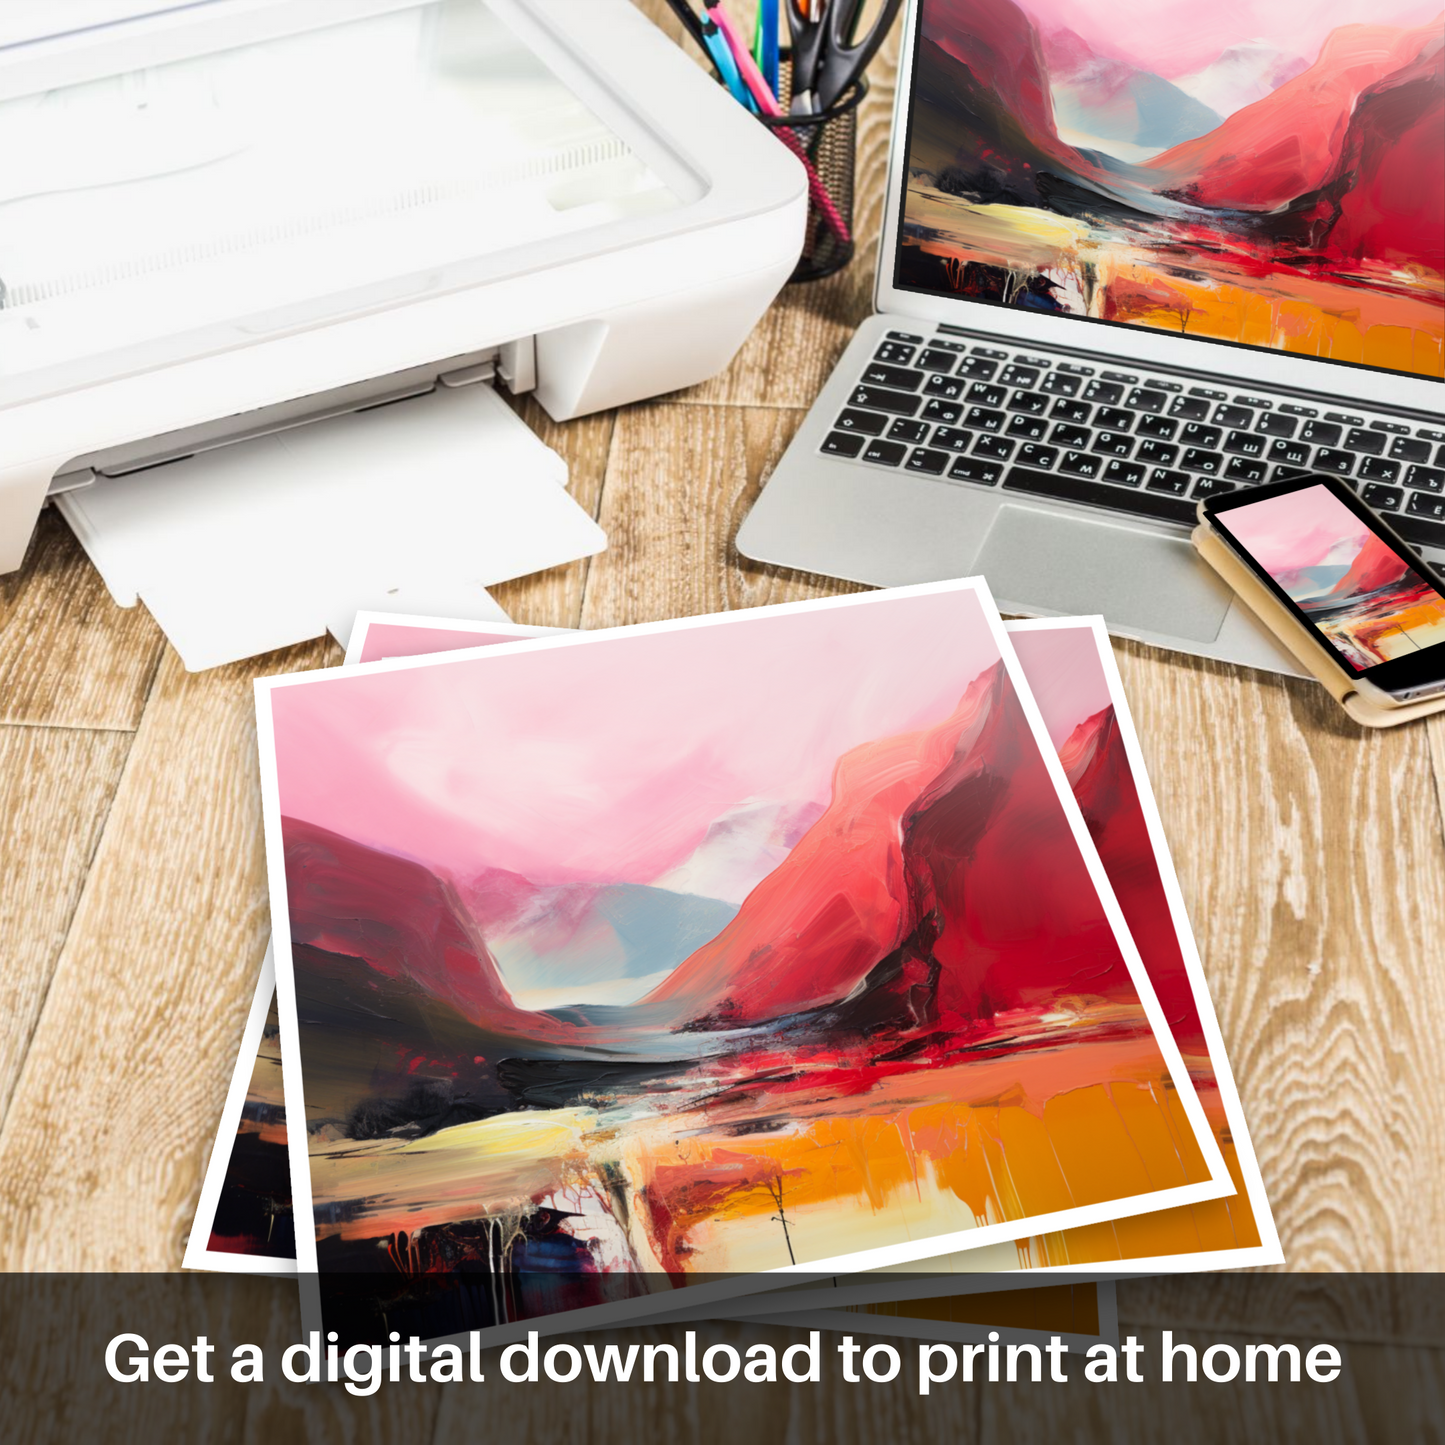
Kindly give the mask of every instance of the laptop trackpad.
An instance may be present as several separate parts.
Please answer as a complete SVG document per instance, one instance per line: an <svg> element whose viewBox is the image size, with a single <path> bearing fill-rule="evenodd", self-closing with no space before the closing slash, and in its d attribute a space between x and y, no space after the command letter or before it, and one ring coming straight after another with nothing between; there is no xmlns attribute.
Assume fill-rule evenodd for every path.
<svg viewBox="0 0 1445 1445"><path fill-rule="evenodd" d="M1215 640L1231 605L1232 593L1196 555L1188 541L1152 535L1085 518L1068 518L1040 509L1006 504L990 528L975 568L986 578L1002 610L1009 611L1009 604L1063 614L1102 613L1111 626L1155 634L1169 634L1201 643Z"/></svg>

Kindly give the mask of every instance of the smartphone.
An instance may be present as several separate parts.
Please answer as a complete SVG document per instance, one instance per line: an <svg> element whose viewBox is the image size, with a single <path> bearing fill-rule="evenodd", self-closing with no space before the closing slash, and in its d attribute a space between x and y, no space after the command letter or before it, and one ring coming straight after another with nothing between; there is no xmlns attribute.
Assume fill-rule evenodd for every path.
<svg viewBox="0 0 1445 1445"><path fill-rule="evenodd" d="M1397 705L1445 694L1445 596L1431 568L1338 478L1313 475L1211 497L1201 504L1201 518L1291 614L1304 626L1361 693L1384 705Z"/></svg>

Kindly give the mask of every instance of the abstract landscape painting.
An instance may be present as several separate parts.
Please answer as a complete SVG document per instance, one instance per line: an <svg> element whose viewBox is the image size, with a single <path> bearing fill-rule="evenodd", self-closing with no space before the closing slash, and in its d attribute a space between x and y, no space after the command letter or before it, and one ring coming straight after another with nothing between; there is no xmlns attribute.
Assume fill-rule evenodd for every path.
<svg viewBox="0 0 1445 1445"><path fill-rule="evenodd" d="M1121 322L1432 376L1445 370L1445 26L1437 0L1229 0L1159 0L1124 6L1109 0L923 0L913 80L906 192L896 284L1023 308Z"/></svg>
<svg viewBox="0 0 1445 1445"><path fill-rule="evenodd" d="M1230 510L1224 519L1228 528L1307 617L1355 667L1362 670L1445 642L1445 596L1382 540L1322 484L1269 498Z"/></svg>
<svg viewBox="0 0 1445 1445"><path fill-rule="evenodd" d="M427 1336L545 1316L721 1274L900 1262L1052 1228L1217 1196L1233 1187L1141 969L1096 887L1097 867L1016 686L995 616L974 584L952 584L468 655L278 680L260 686L263 756L275 759L267 815L275 916L289 935L279 971L283 1024L298 1023L286 1074L297 1204L316 1224L297 1239L300 1266L350 1281L354 1333L400 1327Z"/></svg>
<svg viewBox="0 0 1445 1445"><path fill-rule="evenodd" d="M1075 1228L1020 1244L1020 1263L1037 1266L1171 1259L1175 1268L1187 1265L1181 1255L1208 1255L1213 1268L1280 1262L1282 1258L1245 1121L1143 767L1131 759L1138 751L1106 634L1097 621L1060 619L1008 624L1009 635L1150 978L1238 1190L1231 1196L1117 1221L1108 1226Z"/></svg>
<svg viewBox="0 0 1445 1445"><path fill-rule="evenodd" d="M260 971L225 1105L205 1175L183 1261L185 1268L250 1273L293 1273L296 1253L278 1016L275 996L273 952L268 946Z"/></svg>

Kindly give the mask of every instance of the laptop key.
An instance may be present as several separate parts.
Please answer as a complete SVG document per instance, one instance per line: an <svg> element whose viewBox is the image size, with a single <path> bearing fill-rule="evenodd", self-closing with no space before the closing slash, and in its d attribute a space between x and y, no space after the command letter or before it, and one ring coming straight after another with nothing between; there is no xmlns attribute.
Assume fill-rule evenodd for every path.
<svg viewBox="0 0 1445 1445"><path fill-rule="evenodd" d="M1072 475L1088 478L1093 478L1098 476L1104 464L1103 459L1088 453L1067 450L1060 464L1060 470Z"/></svg>
<svg viewBox="0 0 1445 1445"><path fill-rule="evenodd" d="M1100 406L1095 413L1094 424L1098 427L1117 432L1128 432L1134 422L1134 414L1128 410L1111 406Z"/></svg>
<svg viewBox="0 0 1445 1445"><path fill-rule="evenodd" d="M1219 453L1205 450L1201 448L1186 448L1178 465L1191 471L1199 472L1209 475L1217 475L1223 470L1223 458Z"/></svg>
<svg viewBox="0 0 1445 1445"><path fill-rule="evenodd" d="M1445 491L1445 469L1412 465L1407 471L1404 479L1407 486L1417 490L1438 493Z"/></svg>
<svg viewBox="0 0 1445 1445"><path fill-rule="evenodd" d="M909 456L907 466L908 470L933 475L942 475L951 459L948 452L923 448L917 448Z"/></svg>
<svg viewBox="0 0 1445 1445"><path fill-rule="evenodd" d="M949 471L949 477L989 485L995 485L1003 473L1003 466L998 463L970 457L956 459Z"/></svg>
<svg viewBox="0 0 1445 1445"><path fill-rule="evenodd" d="M881 435L888 426L888 417L879 414L855 410L845 410L836 420L834 429L842 431L853 431L872 436Z"/></svg>
<svg viewBox="0 0 1445 1445"><path fill-rule="evenodd" d="M1047 411L1049 400L1042 392L1016 391L1009 399L1007 410L1041 416Z"/></svg>
<svg viewBox="0 0 1445 1445"><path fill-rule="evenodd" d="M889 339L906 343L921 344L924 340L923 336L896 330L890 330L885 334Z"/></svg>
<svg viewBox="0 0 1445 1445"><path fill-rule="evenodd" d="M1058 458L1058 450L1050 446L1042 446L1030 443L1021 447L1018 456L1018 461L1021 465L1046 470L1054 466Z"/></svg>
<svg viewBox="0 0 1445 1445"><path fill-rule="evenodd" d="M1305 425L1300 435L1300 440L1323 446L1336 446L1342 436L1342 427L1330 423L1311 419Z"/></svg>
<svg viewBox="0 0 1445 1445"><path fill-rule="evenodd" d="M858 385L849 399L851 406L885 412L896 415L911 416L916 415L922 400L916 395L869 385Z"/></svg>
<svg viewBox="0 0 1445 1445"><path fill-rule="evenodd" d="M969 389L965 399L971 403L991 407L999 407L1009 395L1003 386L975 382Z"/></svg>
<svg viewBox="0 0 1445 1445"><path fill-rule="evenodd" d="M1006 490L1015 490L1039 496L1084 503L1119 512L1190 524L1195 520L1195 505L1183 498L1140 490L1131 490L1068 473L1035 471L1021 466L1013 466L1005 477L1003 485Z"/></svg>
<svg viewBox="0 0 1445 1445"><path fill-rule="evenodd" d="M1418 546L1427 545L1445 549L1445 523L1431 521L1421 517L1399 513L1392 515L1390 520L1393 528L1408 541Z"/></svg>
<svg viewBox="0 0 1445 1445"><path fill-rule="evenodd" d="M1079 424L1087 423L1092 413L1092 407L1084 402L1066 399L1060 399L1054 403L1050 415L1056 420Z"/></svg>
<svg viewBox="0 0 1445 1445"><path fill-rule="evenodd" d="M1094 438L1091 450L1096 452L1121 457L1128 457L1133 449L1133 440L1129 437L1110 432L1101 432Z"/></svg>
<svg viewBox="0 0 1445 1445"><path fill-rule="evenodd" d="M1233 457L1228 461L1223 475L1235 482L1256 483L1264 480L1268 470L1267 464L1259 459L1247 457Z"/></svg>
<svg viewBox="0 0 1445 1445"><path fill-rule="evenodd" d="M1136 487L1145 480L1146 468L1135 462L1116 459L1108 461L1103 474L1104 480L1113 484Z"/></svg>
<svg viewBox="0 0 1445 1445"><path fill-rule="evenodd" d="M974 355L963 360L957 367L957 374L974 380L991 381L998 369L998 363L994 360Z"/></svg>
<svg viewBox="0 0 1445 1445"><path fill-rule="evenodd" d="M1139 418L1135 430L1137 435L1164 440L1172 440L1178 430L1179 422L1164 416L1145 415Z"/></svg>
<svg viewBox="0 0 1445 1445"><path fill-rule="evenodd" d="M867 439L863 434L833 431L826 436L820 449L825 453L852 458L857 456L863 448Z"/></svg>
<svg viewBox="0 0 1445 1445"><path fill-rule="evenodd" d="M1257 433L1236 430L1229 433L1224 443L1223 450L1228 453L1248 457L1263 457L1266 444L1266 438Z"/></svg>
<svg viewBox="0 0 1445 1445"><path fill-rule="evenodd" d="M1375 456L1382 455L1389 437L1378 431L1354 428L1347 433L1344 443L1345 447L1353 451Z"/></svg>
<svg viewBox="0 0 1445 1445"><path fill-rule="evenodd" d="M1091 440L1091 433L1087 429L1059 422L1054 428L1050 440L1064 446L1077 449L1086 448Z"/></svg>
<svg viewBox="0 0 1445 1445"><path fill-rule="evenodd" d="M1310 460L1310 447L1301 441L1288 440L1280 438L1271 443L1269 451L1269 460L1293 468L1305 468Z"/></svg>
<svg viewBox="0 0 1445 1445"><path fill-rule="evenodd" d="M1179 437L1180 442L1186 445L1213 449L1219 445L1222 433L1218 427L1189 423L1183 427Z"/></svg>
<svg viewBox="0 0 1445 1445"><path fill-rule="evenodd" d="M960 358L953 352L936 348L927 348L919 354L915 364L925 370L952 374Z"/></svg>
<svg viewBox="0 0 1445 1445"><path fill-rule="evenodd" d="M1129 395L1125 403L1128 407L1148 413L1157 413L1162 411L1168 400L1167 395L1161 391L1145 387L1146 388L1135 388Z"/></svg>
<svg viewBox="0 0 1445 1445"><path fill-rule="evenodd" d="M1179 495L1183 495L1188 489L1190 478L1186 473L1175 470L1154 468L1147 483L1148 490Z"/></svg>
<svg viewBox="0 0 1445 1445"><path fill-rule="evenodd" d="M1256 430L1263 435L1284 438L1292 438L1298 427L1298 420L1292 416L1275 413L1267 413L1260 416L1256 423Z"/></svg>
<svg viewBox="0 0 1445 1445"><path fill-rule="evenodd" d="M1374 457L1364 457L1361 462L1358 474L1362 480L1389 483L1397 480L1400 468L1400 462Z"/></svg>
<svg viewBox="0 0 1445 1445"><path fill-rule="evenodd" d="M941 373L934 373L928 376L924 389L928 395L953 400L962 396L966 383L961 378L948 376Z"/></svg>
<svg viewBox="0 0 1445 1445"><path fill-rule="evenodd" d="M1431 448L1429 442L1412 438L1396 437L1390 445L1388 456L1393 459L1410 463L1424 463L1430 460Z"/></svg>
<svg viewBox="0 0 1445 1445"><path fill-rule="evenodd" d="M1081 385L1081 377L1056 369L1044 378L1041 389L1050 394L1066 397L1076 397Z"/></svg>
<svg viewBox="0 0 1445 1445"><path fill-rule="evenodd" d="M1445 495L1431 495L1421 492L1414 492L1409 497L1406 507L1407 514L1416 517L1423 517L1438 521L1445 520Z"/></svg>
<svg viewBox="0 0 1445 1445"><path fill-rule="evenodd" d="M964 425L975 429L993 433L1001 431L1005 421L1005 414L1001 411L991 410L976 405L968 408L963 419Z"/></svg>
<svg viewBox="0 0 1445 1445"><path fill-rule="evenodd" d="M1117 403L1124 394L1124 388L1121 384L1096 378L1088 383L1083 394L1086 400L1111 405Z"/></svg>
<svg viewBox="0 0 1445 1445"><path fill-rule="evenodd" d="M1178 455L1177 446L1150 439L1141 442L1136 453L1136 460L1151 465L1172 466Z"/></svg>
<svg viewBox="0 0 1445 1445"><path fill-rule="evenodd" d="M909 365L914 361L915 348L911 345L893 341L884 341L874 353L874 360L894 365Z"/></svg>
<svg viewBox="0 0 1445 1445"><path fill-rule="evenodd" d="M1036 384L1040 373L1038 368L1025 365L1011 364L1005 367L999 378L1000 383L1007 386L1030 388Z"/></svg>
<svg viewBox="0 0 1445 1445"><path fill-rule="evenodd" d="M978 433L954 427L941 426L935 429L932 441L933 445L954 452L966 451Z"/></svg>
<svg viewBox="0 0 1445 1445"><path fill-rule="evenodd" d="M897 466L901 464L907 452L907 448L904 444L875 438L868 442L862 456L863 460L886 466Z"/></svg>
<svg viewBox="0 0 1445 1445"><path fill-rule="evenodd" d="M1045 419L1034 416L1015 415L1009 423L1007 430L1009 436L1035 441L1042 439L1048 429L1048 424Z"/></svg>
<svg viewBox="0 0 1445 1445"><path fill-rule="evenodd" d="M1313 465L1318 470L1340 475L1347 476L1352 472L1355 459L1353 453L1343 450L1321 447L1316 452Z"/></svg>
<svg viewBox="0 0 1445 1445"><path fill-rule="evenodd" d="M1246 407L1227 404L1222 404L1216 408L1213 420L1219 426L1231 428L1248 428L1254 420L1254 411Z"/></svg>
<svg viewBox="0 0 1445 1445"><path fill-rule="evenodd" d="M926 421L903 418L896 418L886 433L889 439L902 441L912 444L922 443L928 436L930 428Z"/></svg>
<svg viewBox="0 0 1445 1445"><path fill-rule="evenodd" d="M937 398L929 398L923 409L922 416L930 421L952 424L957 422L963 414L963 407Z"/></svg>
<svg viewBox="0 0 1445 1445"><path fill-rule="evenodd" d="M902 390L917 390L923 383L925 373L916 369L909 369L873 361L865 368L862 378L863 383L895 388Z"/></svg>
<svg viewBox="0 0 1445 1445"><path fill-rule="evenodd" d="M1215 477L1202 477L1195 482L1190 495L1196 499L1210 497L1235 490L1235 484Z"/></svg>
<svg viewBox="0 0 1445 1445"><path fill-rule="evenodd" d="M973 455L1002 461L1008 459L1012 453L1015 445L1013 441L993 436L984 435L979 437L973 446Z"/></svg>
<svg viewBox="0 0 1445 1445"><path fill-rule="evenodd" d="M1187 396L1174 397L1169 409L1170 416L1188 421L1202 421L1210 415L1211 408L1210 403L1201 397Z"/></svg>
<svg viewBox="0 0 1445 1445"><path fill-rule="evenodd" d="M1378 484L1369 484L1362 489L1361 496L1366 505L1378 510L1396 510L1400 505L1403 495L1401 488Z"/></svg>

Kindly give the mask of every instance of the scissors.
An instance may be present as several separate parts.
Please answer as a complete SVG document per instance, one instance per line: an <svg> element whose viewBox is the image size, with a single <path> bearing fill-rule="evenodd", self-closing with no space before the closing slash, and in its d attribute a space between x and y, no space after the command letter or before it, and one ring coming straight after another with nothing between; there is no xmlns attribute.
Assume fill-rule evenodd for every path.
<svg viewBox="0 0 1445 1445"><path fill-rule="evenodd" d="M860 40L856 35L866 0L787 0L787 12L792 44L793 99L790 108L793 115L827 110L858 78L881 46L898 12L902 0L884 0L872 26Z"/></svg>

